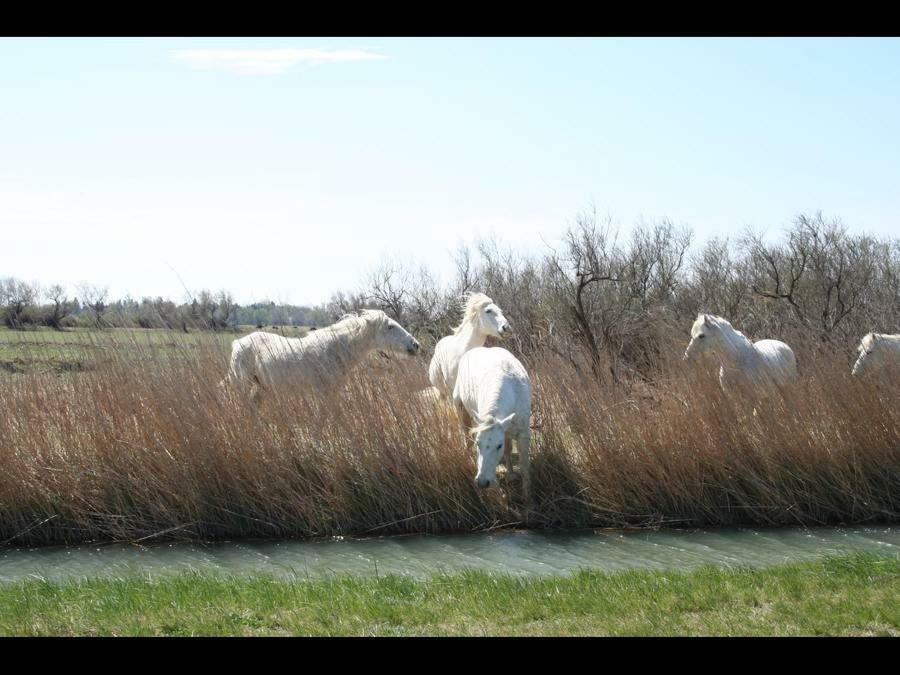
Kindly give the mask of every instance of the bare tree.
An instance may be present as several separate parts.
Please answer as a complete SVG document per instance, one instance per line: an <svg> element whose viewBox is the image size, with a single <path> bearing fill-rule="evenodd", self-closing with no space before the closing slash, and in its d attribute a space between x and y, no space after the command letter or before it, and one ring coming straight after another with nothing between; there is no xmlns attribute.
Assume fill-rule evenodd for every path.
<svg viewBox="0 0 900 675"><path fill-rule="evenodd" d="M203 288L192 301L190 307L190 315L192 323L199 328L216 331L226 328L233 319L237 306L229 292L222 290L215 293ZM283 316L279 323L285 323Z"/></svg>
<svg viewBox="0 0 900 675"><path fill-rule="evenodd" d="M748 231L741 240L741 245L748 258L752 292L762 298L778 301L787 301L797 320L803 325L808 325L808 320L800 302L800 284L807 266L807 252L804 247L796 245L796 237L791 234L791 243L787 247L780 245L766 245L760 233Z"/></svg>
<svg viewBox="0 0 900 675"><path fill-rule="evenodd" d="M105 285L101 287L91 284L83 282L78 284L78 291L81 296L82 304L90 310L94 324L98 328L102 328L104 324L103 315L107 307L108 289Z"/></svg>
<svg viewBox="0 0 900 675"><path fill-rule="evenodd" d="M743 260L735 258L728 239L714 238L705 243L701 250L691 257L689 275L679 296L679 306L689 318L703 311L724 316L736 320L743 318L748 296L751 292L748 281L748 274Z"/></svg>
<svg viewBox="0 0 900 675"><path fill-rule="evenodd" d="M214 317L217 329L224 329L236 322L236 312L239 306L235 301L231 293L221 289L216 296L217 311Z"/></svg>
<svg viewBox="0 0 900 675"><path fill-rule="evenodd" d="M4 321L8 327L16 329L21 328L26 322L26 313L35 303L40 293L40 287L36 284L30 284L15 278L9 277L0 282L0 300L5 308Z"/></svg>
<svg viewBox="0 0 900 675"><path fill-rule="evenodd" d="M550 258L550 264L558 281L557 290L563 290L562 298L568 306L573 329L587 350L594 373L599 377L602 369L601 346L604 330L608 325L603 314L606 309L601 302L601 293L593 289L601 285L617 283L621 277L622 260L616 242L610 217L602 224L598 224L595 211L578 215L575 226L568 229L565 236L566 249L564 254L558 255L554 252ZM616 379L615 369L610 368L611 376Z"/></svg>
<svg viewBox="0 0 900 675"><path fill-rule="evenodd" d="M46 321L47 325L57 330L62 330L62 324L64 319L71 314L73 308L73 304L68 298L65 288L60 284L54 284L45 291L45 297L51 304L49 311L46 316Z"/></svg>
<svg viewBox="0 0 900 675"><path fill-rule="evenodd" d="M349 292L340 290L332 294L329 300L323 307L324 312L328 317L331 322L335 321L345 314L367 308L376 308L371 305L370 300L364 292Z"/></svg>
<svg viewBox="0 0 900 675"><path fill-rule="evenodd" d="M411 282L408 270L398 263L391 261L386 261L368 275L365 281L365 286L369 301L373 303L380 309L390 314L397 321L402 324L404 320L405 299L408 299Z"/></svg>
<svg viewBox="0 0 900 675"><path fill-rule="evenodd" d="M802 215L797 218L794 231L791 238L791 245L803 251L807 260L813 301L820 328L823 334L833 333L847 317L857 309L863 300L865 292L876 272L871 256L874 248L874 240L868 237L850 237L840 220L825 222L820 212L813 217Z"/></svg>
<svg viewBox="0 0 900 675"><path fill-rule="evenodd" d="M826 221L820 212L813 216L799 215L787 233L787 242L766 245L759 234L748 233L742 241L748 264L752 290L755 295L765 300L788 303L795 321L795 330L815 330L823 341L856 339L861 326L853 325L851 318L858 313L863 321L865 316L872 313L871 305L880 287L891 288L890 247L867 235L851 235L839 220Z"/></svg>
<svg viewBox="0 0 900 675"><path fill-rule="evenodd" d="M625 257L626 265L625 269L630 287L629 295L645 308L660 302L673 302L680 282L679 276L685 261L685 256L691 242L692 234L688 228L676 228L668 218L653 225L640 224L633 232L629 250Z"/></svg>
<svg viewBox="0 0 900 675"><path fill-rule="evenodd" d="M455 279L452 291L455 296L460 297L483 286L483 282L480 274L475 264L472 259L472 252L469 247L462 245L453 253L453 259L455 266Z"/></svg>

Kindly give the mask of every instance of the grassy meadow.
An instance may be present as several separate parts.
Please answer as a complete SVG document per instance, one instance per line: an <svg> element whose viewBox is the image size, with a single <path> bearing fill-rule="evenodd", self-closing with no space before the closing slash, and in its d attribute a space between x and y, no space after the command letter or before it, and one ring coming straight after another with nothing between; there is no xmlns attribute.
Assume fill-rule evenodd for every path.
<svg viewBox="0 0 900 675"><path fill-rule="evenodd" d="M216 347L228 351L232 340L258 328L244 325L235 331L196 331L186 332L164 329L116 328L103 330L85 328L13 330L0 326L0 380L6 374L39 374L44 373L61 374L96 369L113 358L125 355L154 360L165 360L187 355L201 348ZM274 327L264 329L291 337L303 337L308 329L299 327Z"/></svg>
<svg viewBox="0 0 900 675"><path fill-rule="evenodd" d="M580 572L566 577L523 578L472 572L416 580L399 576L288 581L267 577L223 577L207 574L185 573L153 579L89 580L57 583L35 580L0 585L0 635L39 636L274 636L285 635L362 636L648 636L900 636L900 560L860 554L760 569L728 569L709 567L689 572L661 571Z"/></svg>

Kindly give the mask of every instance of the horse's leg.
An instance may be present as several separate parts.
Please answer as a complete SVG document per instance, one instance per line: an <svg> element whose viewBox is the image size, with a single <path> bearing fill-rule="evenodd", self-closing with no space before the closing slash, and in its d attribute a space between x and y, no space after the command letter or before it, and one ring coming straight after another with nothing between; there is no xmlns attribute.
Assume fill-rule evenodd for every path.
<svg viewBox="0 0 900 675"><path fill-rule="evenodd" d="M254 405L258 408L261 406L264 400L264 391L262 386L258 382L254 381L251 385L250 390L250 399Z"/></svg>
<svg viewBox="0 0 900 675"><path fill-rule="evenodd" d="M513 439L511 434L506 434L504 441L504 456L507 475L507 479L511 478L513 474L512 452L513 450Z"/></svg>

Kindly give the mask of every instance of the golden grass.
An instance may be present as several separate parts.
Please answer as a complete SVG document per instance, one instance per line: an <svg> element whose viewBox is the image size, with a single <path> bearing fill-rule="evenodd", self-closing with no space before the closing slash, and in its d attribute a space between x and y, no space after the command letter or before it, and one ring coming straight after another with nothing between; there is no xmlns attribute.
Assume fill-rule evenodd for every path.
<svg viewBox="0 0 900 675"><path fill-rule="evenodd" d="M223 395L218 385L227 368L227 352L212 342L177 359L156 358L153 345L139 344L111 353L92 370L63 377L46 374L7 376L0 387L0 542L17 545L96 540L134 540L163 537L207 539L462 531L526 524L533 527L774 525L897 522L900 511L900 399L896 388L857 382L840 355L801 360L802 381L760 401L750 393L722 394L714 374L681 364L682 344L672 343L664 354L655 381L606 384L552 354L524 358L535 388L531 509L525 509L514 483L484 492L474 487L475 453L451 412L418 400L411 393L427 385L426 359L379 361L359 370L344 389L327 395L285 390L257 408L240 394Z"/></svg>

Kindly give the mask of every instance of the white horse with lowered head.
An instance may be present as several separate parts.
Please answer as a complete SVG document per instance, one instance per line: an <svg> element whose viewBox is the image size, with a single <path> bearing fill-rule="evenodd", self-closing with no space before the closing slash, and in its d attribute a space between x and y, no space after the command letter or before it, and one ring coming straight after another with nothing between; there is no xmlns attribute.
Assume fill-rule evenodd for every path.
<svg viewBox="0 0 900 675"><path fill-rule="evenodd" d="M429 377L433 390L425 390L424 395L430 398L441 398L448 401L452 398L460 360L465 353L475 348L483 347L488 336L501 338L513 329L501 310L490 297L482 293L471 293L467 295L461 323L453 329L453 334L444 337L437 344L429 366Z"/></svg>
<svg viewBox="0 0 900 675"><path fill-rule="evenodd" d="M460 359L452 397L467 427L471 421L476 425L469 431L474 435L478 454L475 482L481 489L496 484L496 469L501 459L506 458L507 477L512 476L512 443L515 439L519 455L523 492L527 504L530 497L529 452L531 438L530 425L532 390L529 376L521 363L507 349L478 347L466 352Z"/></svg>
<svg viewBox="0 0 900 675"><path fill-rule="evenodd" d="M347 314L334 324L311 333L302 338L289 338L274 334L258 331L233 341L229 371L223 383L250 386L254 394L259 394L259 388L273 390L279 386L302 381L305 386L320 391L340 383L354 367L374 351L415 355L419 349L419 342L398 323L379 310L364 310L356 314Z"/></svg>
<svg viewBox="0 0 900 675"><path fill-rule="evenodd" d="M862 338L858 351L858 357L852 369L852 376L866 377L889 368L900 368L900 334L894 335L873 333L869 333Z"/></svg>
<svg viewBox="0 0 900 675"><path fill-rule="evenodd" d="M764 384L784 384L795 379L797 375L796 358L791 348L785 343L777 340L767 339L751 342L744 334L737 330L724 318L708 314L699 314L691 329L691 340L684 354L684 360L691 361L710 355L718 356L720 361L719 381L724 390L727 385L742 381L757 385Z"/></svg>

